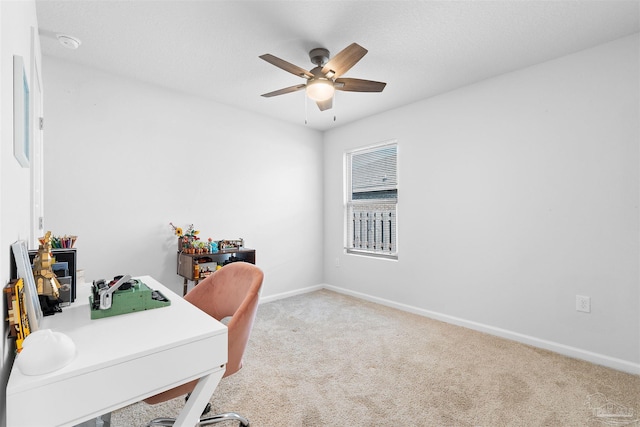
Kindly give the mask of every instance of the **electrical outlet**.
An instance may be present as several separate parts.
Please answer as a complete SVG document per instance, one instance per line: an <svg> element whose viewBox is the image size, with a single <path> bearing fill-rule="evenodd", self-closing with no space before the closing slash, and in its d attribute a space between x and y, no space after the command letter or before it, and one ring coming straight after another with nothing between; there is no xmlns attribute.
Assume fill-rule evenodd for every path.
<svg viewBox="0 0 640 427"><path fill-rule="evenodd" d="M335 267L340 267L340 259L341 258L337 257L335 259Z"/></svg>
<svg viewBox="0 0 640 427"><path fill-rule="evenodd" d="M590 301L590 297L586 296L576 295L576 310L582 312L590 313L591 306Z"/></svg>

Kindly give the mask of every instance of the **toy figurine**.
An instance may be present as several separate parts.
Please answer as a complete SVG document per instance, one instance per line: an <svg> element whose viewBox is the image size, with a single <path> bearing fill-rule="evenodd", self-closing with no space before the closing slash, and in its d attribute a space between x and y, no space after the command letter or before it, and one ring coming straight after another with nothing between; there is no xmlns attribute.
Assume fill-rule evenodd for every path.
<svg viewBox="0 0 640 427"><path fill-rule="evenodd" d="M43 239L40 240L39 248L34 260L33 269L34 278L36 283L38 295L50 296L54 299L59 299L59 290L61 286L52 270L52 264L50 240L51 231L48 231Z"/></svg>
<svg viewBox="0 0 640 427"><path fill-rule="evenodd" d="M42 311L45 316L53 314L62 311L59 305L61 302L59 290L61 286L52 270L52 260L50 239L51 233L49 230L44 237L40 239L40 243L38 251L34 259L33 270L34 279L37 287L38 297Z"/></svg>

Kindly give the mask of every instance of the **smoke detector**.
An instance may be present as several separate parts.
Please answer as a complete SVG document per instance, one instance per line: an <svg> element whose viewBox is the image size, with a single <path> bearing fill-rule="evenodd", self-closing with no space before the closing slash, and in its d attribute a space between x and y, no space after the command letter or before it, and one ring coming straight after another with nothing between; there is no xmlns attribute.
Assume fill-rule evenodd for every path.
<svg viewBox="0 0 640 427"><path fill-rule="evenodd" d="M61 45L69 49L75 50L76 49L81 45L81 41L78 39L71 36L62 34L59 34L56 36Z"/></svg>

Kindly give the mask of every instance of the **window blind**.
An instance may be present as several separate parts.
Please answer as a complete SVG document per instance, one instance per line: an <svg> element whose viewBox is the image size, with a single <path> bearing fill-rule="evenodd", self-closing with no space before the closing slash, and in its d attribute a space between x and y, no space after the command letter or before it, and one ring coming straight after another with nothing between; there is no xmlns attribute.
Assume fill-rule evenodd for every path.
<svg viewBox="0 0 640 427"><path fill-rule="evenodd" d="M396 171L397 157L397 147L394 145L371 150L360 153L352 153L351 164L351 187L352 199L367 198L395 198L394 194L397 190L397 175ZM374 193L368 195L363 197L363 193Z"/></svg>

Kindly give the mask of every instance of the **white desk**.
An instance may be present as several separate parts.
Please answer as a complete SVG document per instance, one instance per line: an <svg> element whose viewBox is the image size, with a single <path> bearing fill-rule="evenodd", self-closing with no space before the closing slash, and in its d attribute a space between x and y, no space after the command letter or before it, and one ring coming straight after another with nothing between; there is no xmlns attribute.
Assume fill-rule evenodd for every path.
<svg viewBox="0 0 640 427"><path fill-rule="evenodd" d="M199 383L178 418L176 426L194 427L223 374L227 360L227 327L190 304L149 276L137 278L153 289L158 290L171 300L171 306L95 320L91 320L88 300L91 284L80 284L77 290L78 299L71 306L63 308L63 312L43 318L41 328L62 332L73 340L77 348L77 356L69 365L52 373L36 376L24 376L14 364L7 386L7 426L16 427L31 426L73 426L200 377Z"/></svg>

